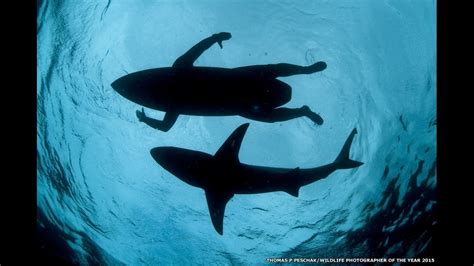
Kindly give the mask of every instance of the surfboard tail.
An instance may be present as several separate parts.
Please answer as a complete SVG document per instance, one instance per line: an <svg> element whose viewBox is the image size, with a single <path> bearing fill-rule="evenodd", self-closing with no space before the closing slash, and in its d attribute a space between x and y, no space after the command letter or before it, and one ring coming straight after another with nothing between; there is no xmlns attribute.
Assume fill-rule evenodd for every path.
<svg viewBox="0 0 474 266"><path fill-rule="evenodd" d="M356 161L349 158L350 148L354 137L357 132L358 131L354 128L351 133L348 137L343 146L339 154L336 159L335 158L334 165L339 169L348 169L357 167L363 164L363 162Z"/></svg>

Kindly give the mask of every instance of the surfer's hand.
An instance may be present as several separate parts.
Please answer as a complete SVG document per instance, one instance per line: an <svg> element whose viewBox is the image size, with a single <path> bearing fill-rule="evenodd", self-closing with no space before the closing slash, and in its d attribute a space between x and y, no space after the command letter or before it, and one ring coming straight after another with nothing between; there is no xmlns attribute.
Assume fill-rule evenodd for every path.
<svg viewBox="0 0 474 266"><path fill-rule="evenodd" d="M232 37L231 33L227 32L222 32L217 34L216 34L220 40L228 40Z"/></svg>
<svg viewBox="0 0 474 266"><path fill-rule="evenodd" d="M139 110L136 111L136 115L140 122L144 122L144 121L146 117L146 115L144 111L144 109L143 107L141 111Z"/></svg>
<svg viewBox="0 0 474 266"><path fill-rule="evenodd" d="M223 48L222 43L222 41L227 40L228 40L233 36L230 33L226 32L223 32L219 33L213 35L217 38L217 42L221 48Z"/></svg>

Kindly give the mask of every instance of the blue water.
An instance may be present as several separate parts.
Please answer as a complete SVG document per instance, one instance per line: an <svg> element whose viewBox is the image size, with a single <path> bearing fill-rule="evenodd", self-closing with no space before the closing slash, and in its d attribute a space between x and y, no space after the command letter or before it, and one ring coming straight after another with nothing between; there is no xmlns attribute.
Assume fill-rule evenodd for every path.
<svg viewBox="0 0 474 266"><path fill-rule="evenodd" d="M436 226L436 46L436 2L431 0L293 1L175 1L129 0L71 1L39 1L37 23L38 56L37 101L37 136L38 148L37 189L38 225L42 228L54 228L52 236L60 240L69 260L80 264L137 265L175 264L265 264L265 258L298 257L418 257L431 255L433 230ZM311 64L323 60L329 67L321 73L280 78L293 87L293 99L285 106L298 107L306 104L325 119L324 125L316 126L306 118L271 124L247 120L241 117L209 117L181 116L169 133L158 131L138 122L134 112L140 107L117 94L110 86L111 82L125 74L149 68L170 66L177 57L203 38L222 31L231 32L233 37L220 49L216 44L201 56L195 65L225 67L275 63ZM227 204L223 236L218 235L212 227L203 191L184 183L160 167L148 153L151 148L159 146L177 146L213 154L233 130L243 122L251 122L240 152L241 163L289 168L317 166L332 162L352 128L358 128L350 157L366 163L359 168L339 171L322 180L301 188L299 199L282 192L254 195L237 195ZM161 119L165 113L146 109L148 115Z"/></svg>

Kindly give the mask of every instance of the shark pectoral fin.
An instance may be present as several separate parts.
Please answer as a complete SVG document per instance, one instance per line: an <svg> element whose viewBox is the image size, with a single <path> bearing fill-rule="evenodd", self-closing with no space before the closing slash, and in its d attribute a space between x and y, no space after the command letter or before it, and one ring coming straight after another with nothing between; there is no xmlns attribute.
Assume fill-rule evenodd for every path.
<svg viewBox="0 0 474 266"><path fill-rule="evenodd" d="M299 195L299 190L301 186L298 184L297 180L300 170L300 168L298 167L296 168L291 170L286 173L283 174L283 178L295 178L295 182L293 183L288 183L290 184L286 187L281 190L295 197L298 197Z"/></svg>
<svg viewBox="0 0 474 266"><path fill-rule="evenodd" d="M239 162L238 156L242 141L247 129L249 125L249 123L245 123L238 127L227 139L215 154L215 157L226 161L237 162Z"/></svg>
<svg viewBox="0 0 474 266"><path fill-rule="evenodd" d="M219 191L207 190L205 192L209 211L213 226L217 232L221 235L223 235L223 221L225 209L227 202L233 197L233 193L227 193Z"/></svg>

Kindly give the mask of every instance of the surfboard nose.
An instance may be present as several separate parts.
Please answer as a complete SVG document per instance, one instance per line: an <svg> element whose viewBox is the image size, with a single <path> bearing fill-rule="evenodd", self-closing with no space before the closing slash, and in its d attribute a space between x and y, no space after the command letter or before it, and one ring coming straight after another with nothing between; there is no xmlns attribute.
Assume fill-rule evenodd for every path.
<svg viewBox="0 0 474 266"><path fill-rule="evenodd" d="M119 78L111 83L111 87L120 95L126 99L143 106L154 109L156 101L156 90L154 90L156 87L154 83L145 77L143 77L143 73L136 73L128 74Z"/></svg>
<svg viewBox="0 0 474 266"><path fill-rule="evenodd" d="M120 94L123 95L125 91L125 87L124 85L123 78L119 78L111 83L111 87Z"/></svg>

